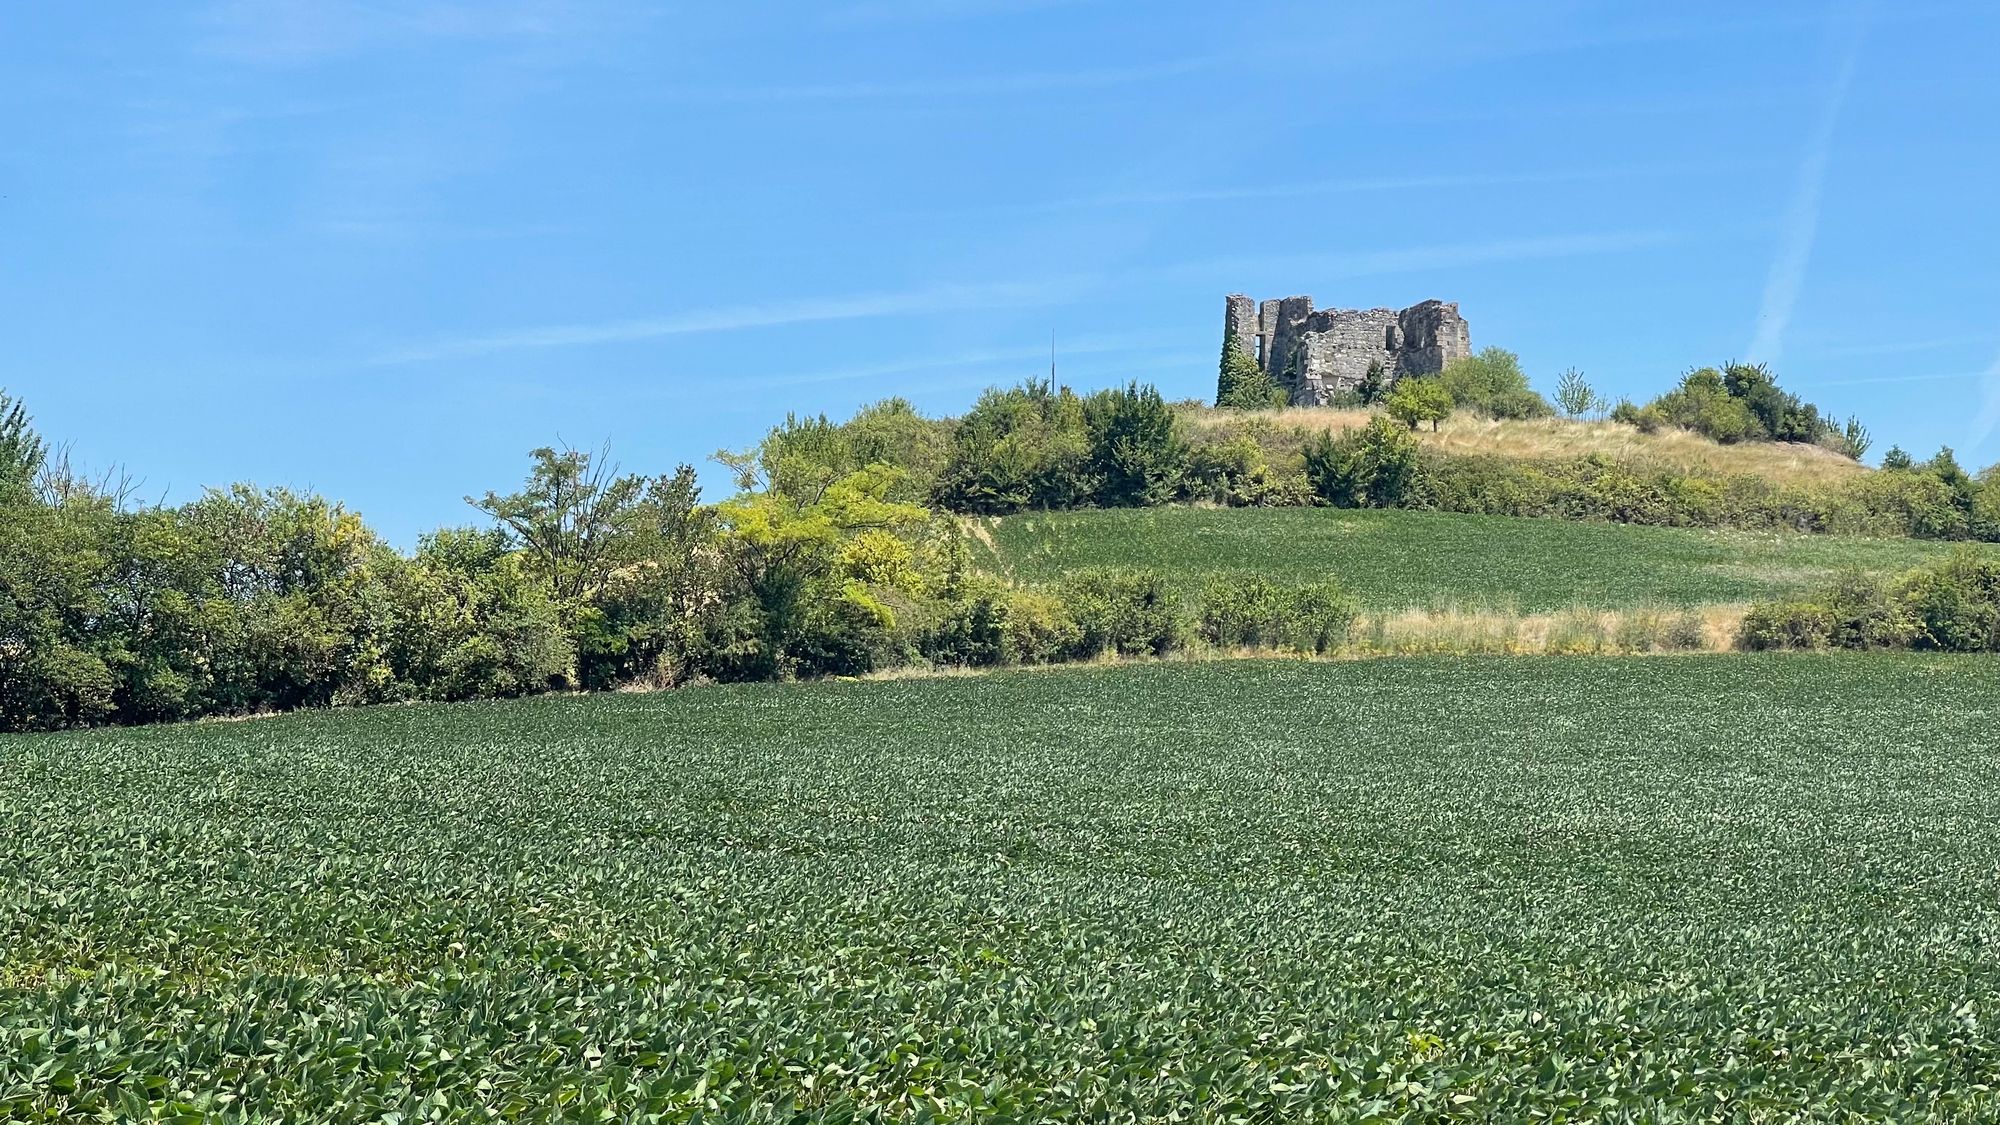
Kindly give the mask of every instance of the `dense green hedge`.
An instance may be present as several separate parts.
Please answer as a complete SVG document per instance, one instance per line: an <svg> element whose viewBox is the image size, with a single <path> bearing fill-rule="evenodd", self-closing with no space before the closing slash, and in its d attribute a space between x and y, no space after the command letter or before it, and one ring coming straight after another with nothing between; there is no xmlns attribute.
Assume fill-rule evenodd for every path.
<svg viewBox="0 0 2000 1125"><path fill-rule="evenodd" d="M627 684L851 675L918 662L990 666L1169 652L1185 643L1323 651L1346 633L1353 607L1332 587L1281 588L1249 579L1213 584L1196 606L1181 606L1157 574L1087 571L1043 590L1009 587L973 573L961 523L943 514L1187 502L1401 508L1700 527L1739 527L1939 538L2000 538L2000 482L1966 473L1947 452L1919 464L1893 450L1889 469L1812 486L1636 465L1600 457L1531 462L1436 452L1385 416L1341 435L1311 434L1255 412L1197 437L1153 388L1137 384L1083 396L1046 382L987 392L962 420L924 418L898 399L872 406L845 423L790 417L752 451L718 456L737 475L738 494L704 506L689 466L663 476L620 475L585 453L539 449L521 491L477 500L492 526L437 531L407 555L387 546L353 513L322 497L238 485L177 507L130 507L51 457L18 405L0 394L0 731L179 719L209 714L419 699L453 700ZM1847 637L1838 605L1825 625L1804 610L1773 618L1758 637ZM1521 380L1493 364L1461 371L1462 392L1512 403ZM1977 624L1922 626L1935 647L1965 647ZM1895 598L1926 623L1946 595L1910 588ZM1789 415L1799 404L1770 394L1744 401Z"/></svg>
<svg viewBox="0 0 2000 1125"><path fill-rule="evenodd" d="M1814 596L1756 605L1746 616L1738 634L1739 646L1750 649L1911 649L1956 652L2000 652L2000 561L1962 551L1949 560L1884 581L1852 574Z"/></svg>

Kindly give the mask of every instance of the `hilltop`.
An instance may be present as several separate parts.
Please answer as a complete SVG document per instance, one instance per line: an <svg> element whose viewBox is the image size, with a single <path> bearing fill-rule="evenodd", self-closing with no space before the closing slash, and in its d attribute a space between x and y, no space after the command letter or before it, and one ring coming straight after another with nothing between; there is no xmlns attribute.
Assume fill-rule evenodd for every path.
<svg viewBox="0 0 2000 1125"><path fill-rule="evenodd" d="M1725 444L1687 429L1665 428L1649 432L1621 422L1562 418L1498 419L1459 412L1441 421L1437 431L1412 431L1420 447L1442 453L1535 461L1597 456L1645 467L1759 477L1777 484L1800 484L1861 477L1874 471L1861 462L1820 445L1797 442L1744 442ZM1320 433L1340 434L1365 427L1379 413L1365 408L1290 407L1257 415L1258 423L1304 435ZM1245 426L1244 412L1184 403L1177 411L1191 436L1217 439Z"/></svg>

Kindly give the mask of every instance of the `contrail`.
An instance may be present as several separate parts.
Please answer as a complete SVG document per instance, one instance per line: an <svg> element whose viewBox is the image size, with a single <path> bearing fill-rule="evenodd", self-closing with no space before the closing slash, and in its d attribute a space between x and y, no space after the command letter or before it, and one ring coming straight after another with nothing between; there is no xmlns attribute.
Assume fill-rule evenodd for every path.
<svg viewBox="0 0 2000 1125"><path fill-rule="evenodd" d="M1776 362L1782 350L1783 343L1814 247L1820 215L1822 191L1838 120L1856 68L1867 23L1865 10L1858 8L1847 22L1838 70L1820 117L1811 133L1779 249L1767 277L1756 333L1747 351L1751 362Z"/></svg>

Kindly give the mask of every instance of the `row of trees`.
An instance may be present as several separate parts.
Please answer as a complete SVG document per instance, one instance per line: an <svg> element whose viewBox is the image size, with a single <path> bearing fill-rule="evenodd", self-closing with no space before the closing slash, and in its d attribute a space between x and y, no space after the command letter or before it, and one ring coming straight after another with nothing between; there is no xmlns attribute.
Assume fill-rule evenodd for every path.
<svg viewBox="0 0 2000 1125"><path fill-rule="evenodd" d="M1338 391L1332 404L1337 407L1376 407L1414 430L1427 421L1433 429L1459 409L1492 419L1537 419L1561 413L1572 419L1605 415L1648 432L1671 426L1697 432L1721 443L1776 441L1818 444L1859 460L1871 445L1867 429L1854 417L1841 426L1815 406L1780 388L1766 365L1737 363L1691 370L1669 392L1642 406L1627 401L1608 403L1573 367L1559 376L1553 404L1530 386L1515 354L1493 346L1476 355L1454 360L1436 375L1394 379L1376 362L1357 386ZM1231 336L1225 335L1215 403L1225 409L1262 410L1286 406L1287 392Z"/></svg>
<svg viewBox="0 0 2000 1125"><path fill-rule="evenodd" d="M891 401L842 424L790 418L753 451L718 456L736 473L737 495L704 505L691 467L657 477L620 473L602 454L540 448L520 489L468 499L491 523L436 531L406 555L381 542L354 512L318 496L238 484L177 506L131 505L124 490L79 476L37 436L21 406L0 395L0 730L18 731L405 700L458 700L632 684L671 685L691 679L762 680L853 674L915 661L955 664L1027 663L1163 652L1185 642L1321 649L1337 640L1353 610L1337 588L1220 583L1186 607L1158 574L1091 571L1042 590L1002 582L972 567L964 524L928 506L945 487L977 504L1157 502L1187 456L1175 416L1151 389L1134 387L1087 396L1033 384L986 397L976 419L952 429Z"/></svg>
<svg viewBox="0 0 2000 1125"><path fill-rule="evenodd" d="M1488 411L1538 412L1513 357L1492 349L1433 380L1404 380L1369 425L1332 434L1256 412L1213 414L1165 403L1154 388L1135 384L1085 395L1043 381L987 391L962 419L927 419L899 399L876 404L845 422L791 416L751 450L717 456L735 474L736 495L705 505L690 466L659 477L620 473L602 454L541 448L519 490L469 498L487 524L435 531L407 554L388 547L353 512L320 496L237 485L177 506L136 506L115 481L86 479L36 434L23 408L0 394L0 730L406 699L458 699L704 677L736 681L854 673L917 659L953 663L1074 659L1107 648L1132 652L1158 590L1114 581L1026 591L981 574L956 514L1179 502L1409 508L1650 523L2000 539L2000 473L1969 474L1946 449L1923 463L1892 449L1882 472L1807 487L1583 458L1551 462L1453 455L1419 442L1393 395L1424 383ZM1781 420L1795 409L1784 399L1737 393L1723 391Z"/></svg>

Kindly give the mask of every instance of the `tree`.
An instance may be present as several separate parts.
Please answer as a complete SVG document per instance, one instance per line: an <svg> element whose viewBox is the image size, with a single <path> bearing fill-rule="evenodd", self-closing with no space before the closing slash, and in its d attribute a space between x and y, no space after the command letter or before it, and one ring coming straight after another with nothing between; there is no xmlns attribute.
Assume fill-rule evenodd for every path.
<svg viewBox="0 0 2000 1125"><path fill-rule="evenodd" d="M1232 334L1225 337L1220 364L1216 401L1217 407L1249 410L1269 409L1286 405L1284 392L1244 348L1238 338Z"/></svg>
<svg viewBox="0 0 2000 1125"><path fill-rule="evenodd" d="M513 696L574 683L575 651L547 588L526 571L523 555L513 550L504 529L443 529L421 538L415 557L398 570L390 583L393 625L387 651L400 691L412 697L449 700Z"/></svg>
<svg viewBox="0 0 2000 1125"><path fill-rule="evenodd" d="M929 514L924 508L890 499L902 482L901 469L875 463L829 486L821 498L809 505L772 491L741 494L716 506L721 545L733 594L719 633L714 669L725 678L750 679L861 672L872 665L871 645L894 618L869 590L864 571L882 572L884 555L895 553L879 536L870 536L864 549L852 555L844 549L871 533L895 534L926 522Z"/></svg>
<svg viewBox="0 0 2000 1125"><path fill-rule="evenodd" d="M1555 412L1530 386L1515 354L1498 347L1488 347L1476 355L1452 360L1435 378L1457 406L1492 418L1517 419L1547 417Z"/></svg>
<svg viewBox="0 0 2000 1125"><path fill-rule="evenodd" d="M1573 367L1563 372L1557 380L1556 403L1570 419L1577 419L1601 407L1601 400L1587 382L1582 372Z"/></svg>
<svg viewBox="0 0 2000 1125"><path fill-rule="evenodd" d="M1872 435L1856 416L1849 416L1840 440L1847 456L1857 461L1861 460L1872 445Z"/></svg>
<svg viewBox="0 0 2000 1125"><path fill-rule="evenodd" d="M524 490L504 496L490 491L482 498L465 500L508 528L520 540L558 603L571 610L603 583L614 562L617 540L631 519L645 480L637 476L620 476L602 452L597 457L566 448L560 451L546 447L532 451L534 466Z"/></svg>
<svg viewBox="0 0 2000 1125"><path fill-rule="evenodd" d="M1363 406L1372 406L1380 403L1388 391L1388 381L1383 363L1379 359L1371 361L1362 379L1355 390Z"/></svg>
<svg viewBox="0 0 2000 1125"><path fill-rule="evenodd" d="M1179 487L1188 454L1175 414L1155 388L1132 382L1127 388L1098 391L1084 401L1085 420L1090 440L1089 470L1095 485L1095 502L1108 507L1134 507L1165 503Z"/></svg>
<svg viewBox="0 0 2000 1125"><path fill-rule="evenodd" d="M1881 464L1881 469L1895 471L1906 471L1914 468L1914 461L1910 454L1898 446L1892 446L1884 455Z"/></svg>
<svg viewBox="0 0 2000 1125"><path fill-rule="evenodd" d="M716 511L702 505L693 467L681 464L674 475L654 478L626 521L615 554L615 566L577 621L578 675L586 689L639 680L667 686L678 682L701 660L721 596Z"/></svg>
<svg viewBox="0 0 2000 1125"><path fill-rule="evenodd" d="M1318 496L1327 503L1340 508L1389 508L1401 506L1417 485L1423 467L1417 439L1389 419L1377 416L1365 426L1349 430L1336 437L1323 431L1308 441L1303 450L1306 474Z"/></svg>
<svg viewBox="0 0 2000 1125"><path fill-rule="evenodd" d="M1420 422L1429 421L1435 433L1441 421L1450 416L1454 408L1454 397L1434 378L1411 378L1399 381L1385 401L1385 409L1390 416L1404 423L1412 430L1417 429Z"/></svg>
<svg viewBox="0 0 2000 1125"><path fill-rule="evenodd" d="M32 485L46 455L46 447L32 427L23 403L10 397L4 390L0 390L0 502L5 502L7 490L25 491Z"/></svg>
<svg viewBox="0 0 2000 1125"><path fill-rule="evenodd" d="M989 389L960 421L952 436L951 455L932 492L935 503L951 511L972 514L1003 514L1027 508L1061 509L1079 506L1095 494L1096 484L1090 477L1092 444L1084 401L1068 388L1031 379L1015 389Z"/></svg>

